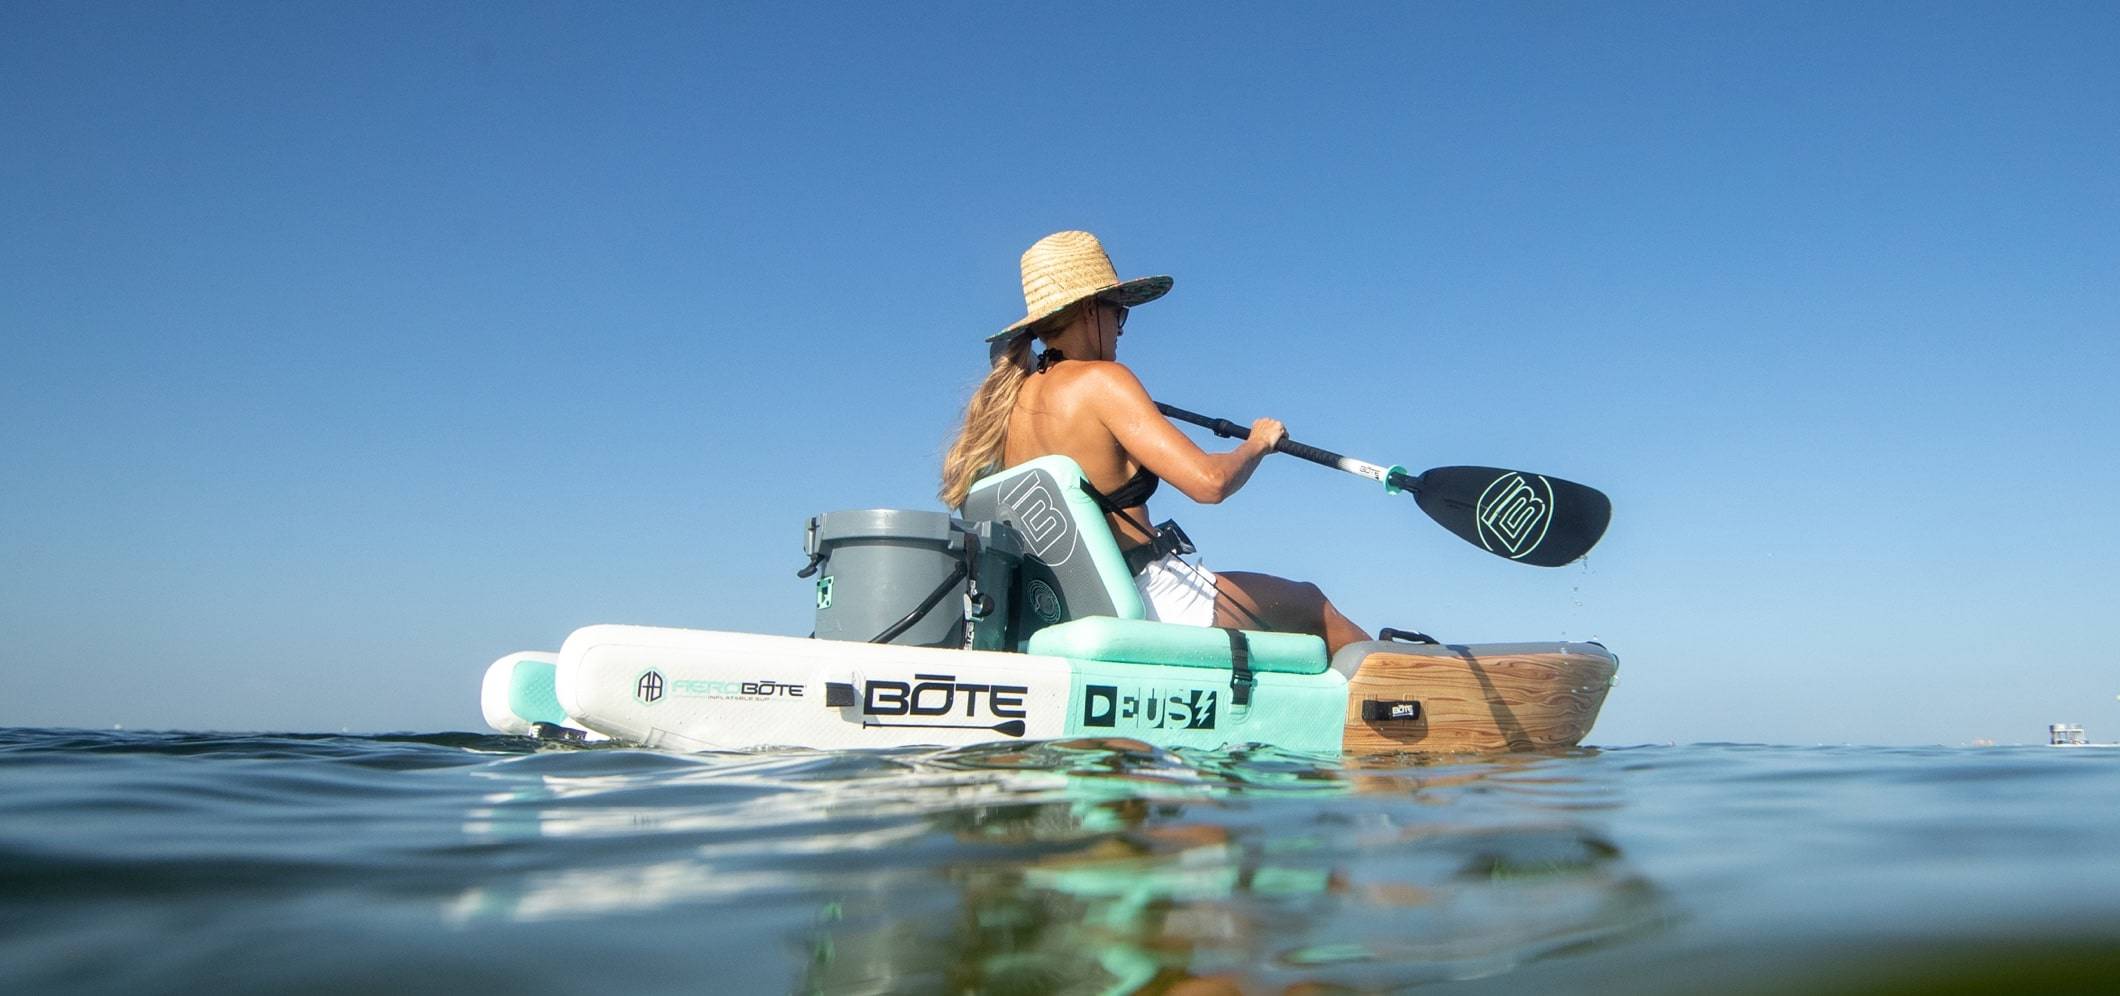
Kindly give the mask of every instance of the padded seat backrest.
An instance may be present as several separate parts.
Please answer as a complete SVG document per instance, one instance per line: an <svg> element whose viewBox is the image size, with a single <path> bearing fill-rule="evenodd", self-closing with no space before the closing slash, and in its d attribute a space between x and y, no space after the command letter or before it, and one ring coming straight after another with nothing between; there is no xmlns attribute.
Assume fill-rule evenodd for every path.
<svg viewBox="0 0 2120 996"><path fill-rule="evenodd" d="M1146 618L1145 608L1102 509L1082 488L1084 477L1078 464L1067 456L1051 455L1030 460L974 482L962 510L963 518L974 521L1002 520L1015 529L1026 552L1013 599L1019 621L1014 633L1015 645L1022 646L1033 632L1048 625L1089 616L1106 616L1135 620Z"/></svg>

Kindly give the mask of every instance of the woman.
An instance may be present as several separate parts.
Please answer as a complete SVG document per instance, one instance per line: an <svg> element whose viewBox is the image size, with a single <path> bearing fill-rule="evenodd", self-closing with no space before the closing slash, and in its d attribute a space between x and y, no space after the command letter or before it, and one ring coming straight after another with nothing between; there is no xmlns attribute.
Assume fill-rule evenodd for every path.
<svg viewBox="0 0 2120 996"><path fill-rule="evenodd" d="M1145 502L1161 480L1198 503L1218 503L1238 491L1287 432L1279 421L1265 417L1254 422L1250 437L1230 452L1206 453L1164 418L1134 374L1115 358L1129 309L1162 296L1173 284L1167 275L1120 282L1100 242L1087 232L1060 232L1037 241L1021 258L1027 316L988 339L997 359L967 406L963 425L945 460L940 498L951 507L961 507L973 481L994 471L1050 454L1064 454L1080 465L1132 566L1150 618L1179 623L1318 634L1330 651L1369 638L1310 584L1249 572L1211 573L1180 558L1190 547L1151 526ZM1034 337L1045 345L1035 359L1030 346Z"/></svg>

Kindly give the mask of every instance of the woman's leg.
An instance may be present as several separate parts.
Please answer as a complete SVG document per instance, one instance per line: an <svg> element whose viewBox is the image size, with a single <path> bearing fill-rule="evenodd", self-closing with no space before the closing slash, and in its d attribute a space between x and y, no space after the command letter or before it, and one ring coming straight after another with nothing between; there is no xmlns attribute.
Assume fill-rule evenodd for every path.
<svg viewBox="0 0 2120 996"><path fill-rule="evenodd" d="M1346 645L1370 639L1367 633L1337 610L1316 585L1253 572L1216 572L1215 625L1224 627L1285 632L1310 633L1323 637L1330 656Z"/></svg>

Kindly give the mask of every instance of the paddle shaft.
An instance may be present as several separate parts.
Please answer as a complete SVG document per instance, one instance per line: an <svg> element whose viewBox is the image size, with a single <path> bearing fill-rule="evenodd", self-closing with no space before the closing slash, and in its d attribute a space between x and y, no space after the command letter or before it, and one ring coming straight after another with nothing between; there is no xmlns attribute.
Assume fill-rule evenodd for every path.
<svg viewBox="0 0 2120 996"><path fill-rule="evenodd" d="M1385 467L1296 441L1284 436L1275 447L1276 451L1382 483L1399 490L1418 491L1419 478L1395 467ZM1213 418L1159 402L1156 407L1167 417L1208 429L1221 437L1249 439L1249 428L1221 418Z"/></svg>

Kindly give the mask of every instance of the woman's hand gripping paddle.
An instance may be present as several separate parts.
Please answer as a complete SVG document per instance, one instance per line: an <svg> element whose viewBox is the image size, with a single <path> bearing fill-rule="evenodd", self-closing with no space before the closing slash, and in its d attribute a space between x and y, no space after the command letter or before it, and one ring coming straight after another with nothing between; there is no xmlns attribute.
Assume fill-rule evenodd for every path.
<svg viewBox="0 0 2120 996"><path fill-rule="evenodd" d="M1600 540L1610 520L1610 499L1593 488L1561 479L1507 469L1470 466L1438 467L1413 476L1398 467L1384 467L1283 438L1275 450L1385 484L1388 492L1412 492L1421 510L1460 538L1505 559L1546 567L1563 566L1583 556ZM1222 437L1249 438L1249 429L1224 419L1207 417L1160 402L1157 406L1165 416L1205 428Z"/></svg>

